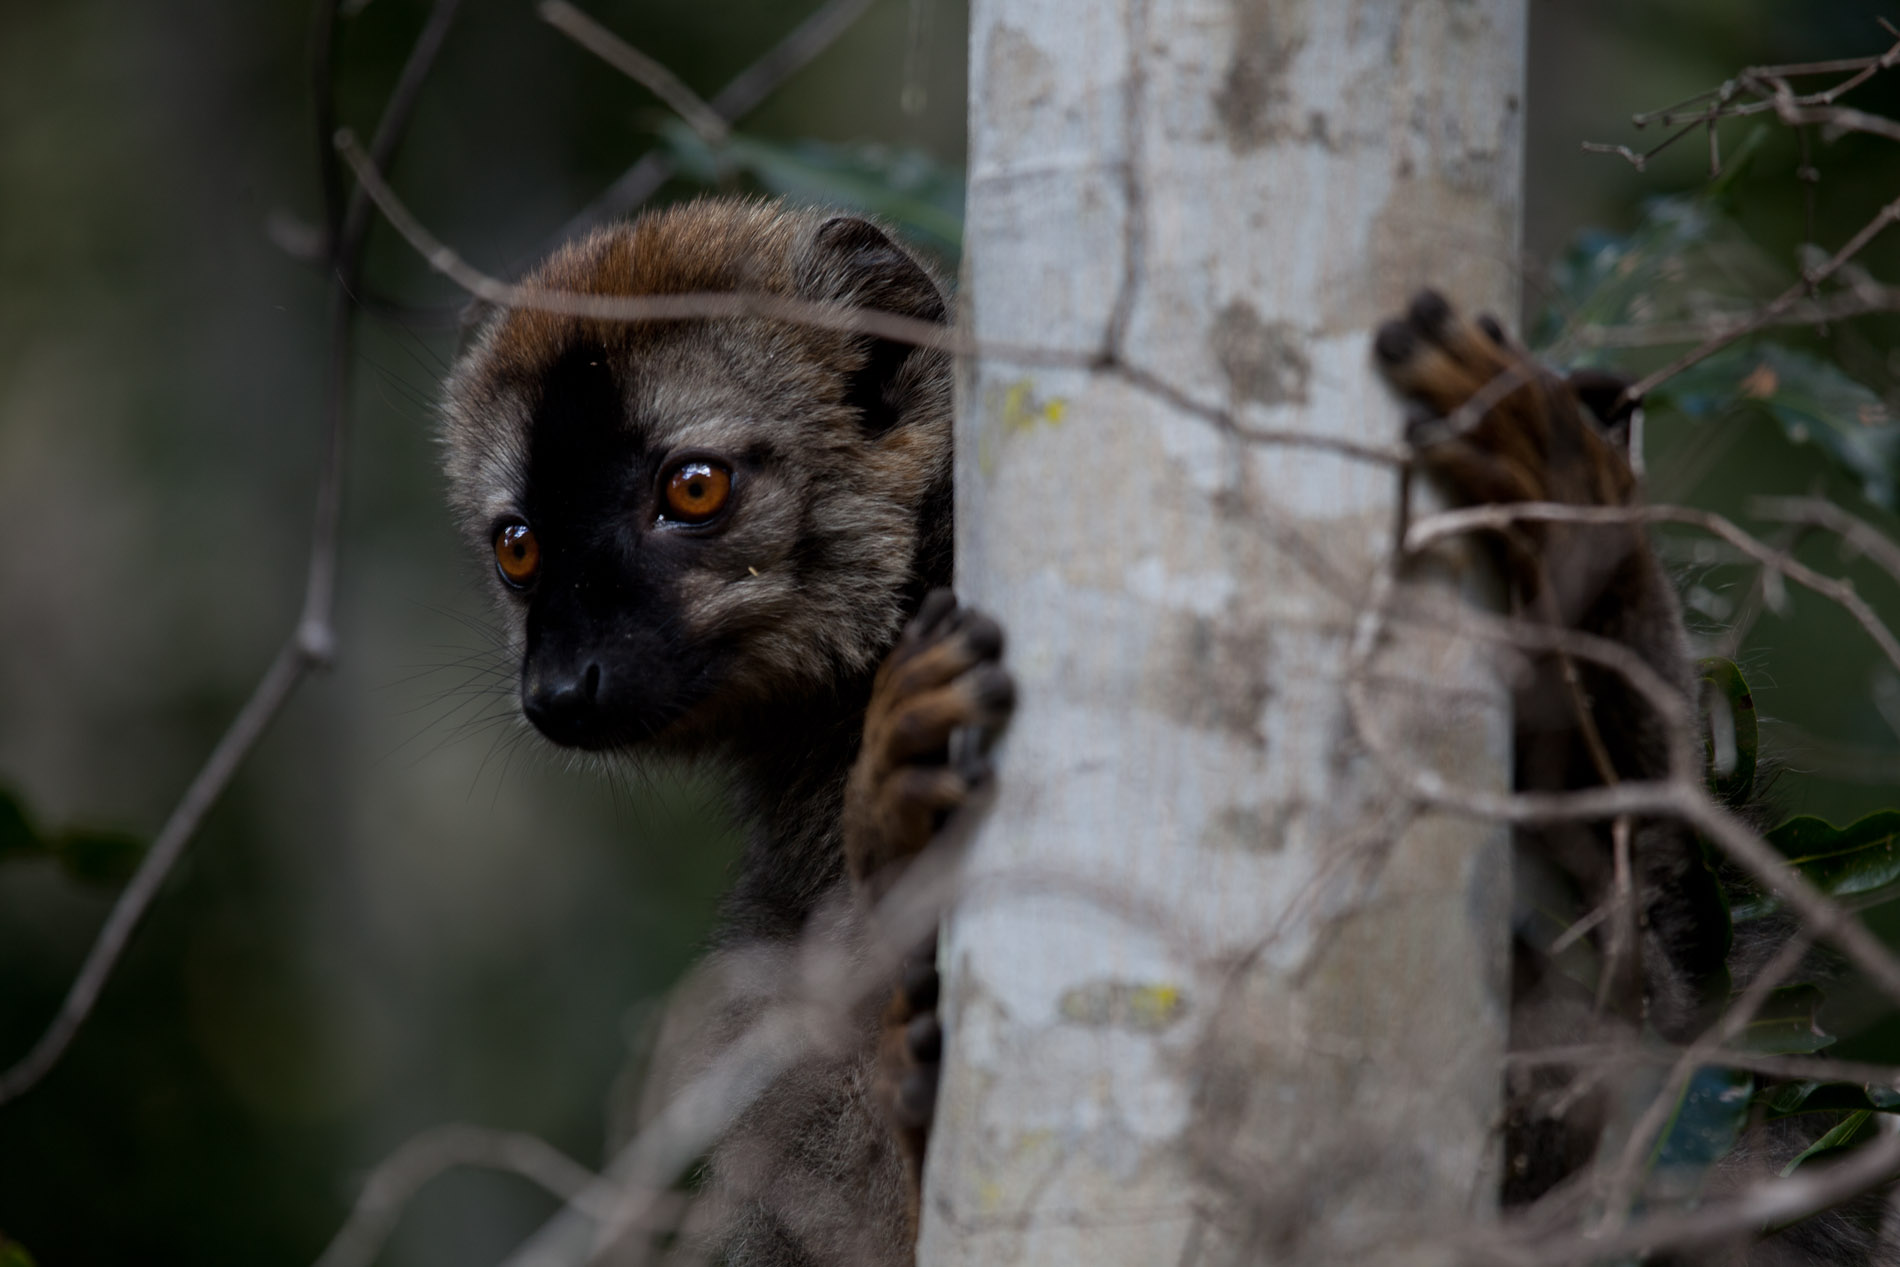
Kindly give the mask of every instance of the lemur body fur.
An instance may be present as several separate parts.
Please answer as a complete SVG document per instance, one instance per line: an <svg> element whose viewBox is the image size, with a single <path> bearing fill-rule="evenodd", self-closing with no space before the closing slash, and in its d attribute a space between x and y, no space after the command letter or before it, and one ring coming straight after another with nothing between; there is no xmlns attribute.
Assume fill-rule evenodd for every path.
<svg viewBox="0 0 1900 1267"><path fill-rule="evenodd" d="M659 752L724 764L750 838L712 950L723 992L702 1008L696 1060L734 1038L780 990L791 944L818 934L850 954L862 939L864 906L984 774L949 762L948 738L960 726L994 733L1013 705L996 626L948 598L951 562L951 363L944 353L757 316L625 324L522 309L494 317L450 377L443 412L452 502L473 548L494 558L526 716L555 743L580 749ZM693 1229L695 1242L737 1267L911 1262L922 1148L935 1089L934 973L923 968L857 1011L848 1041L805 1059L777 1079L713 1153L710 1219ZM1379 334L1376 361L1414 411L1422 464L1466 500L1622 504L1635 493L1628 462L1569 385L1533 367L1491 323L1468 324L1432 295ZM948 296L914 255L867 221L759 203L710 199L642 216L562 248L527 280L528 287L603 296L748 291L946 320ZM1525 614L1627 645L1687 698L1694 685L1676 600L1639 528L1526 528L1505 564ZM1669 824L1641 823L1633 844L1647 921L1640 987L1616 1020L1687 1036L1705 1011L1697 988L1723 955L1693 936L1702 870L1684 864L1696 842ZM1606 772L1579 738L1575 709L1547 662L1519 695L1519 787L1553 789L1656 774L1664 757L1645 707L1616 675L1586 669L1582 690L1614 769ZM1506 1202L1533 1199L1581 1169L1597 1143L1591 1114L1551 1116L1544 1083L1520 1078L1510 1086ZM1550 983L1534 950L1518 957L1518 1042L1599 1023ZM1585 894L1603 889L1610 855L1602 824L1521 839ZM1870 1237L1847 1238L1815 1258L1785 1235L1731 1262L1889 1263ZM1457 436L1432 431L1501 371L1525 371L1524 381ZM662 1090L692 1071L677 1064Z"/></svg>

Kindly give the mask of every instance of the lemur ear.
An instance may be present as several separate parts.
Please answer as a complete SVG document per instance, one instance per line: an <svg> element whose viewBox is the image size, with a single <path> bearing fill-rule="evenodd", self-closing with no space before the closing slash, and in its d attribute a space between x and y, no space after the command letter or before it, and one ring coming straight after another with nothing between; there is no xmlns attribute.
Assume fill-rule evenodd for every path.
<svg viewBox="0 0 1900 1267"><path fill-rule="evenodd" d="M840 216L825 221L816 231L810 252L799 268L798 287L804 296L941 324L947 319L945 298L934 280L907 251L875 225L863 219ZM847 384L845 403L859 411L866 429L877 435L895 424L903 414L910 376L903 373L913 356L929 354L926 348L868 335L861 341L865 360Z"/></svg>

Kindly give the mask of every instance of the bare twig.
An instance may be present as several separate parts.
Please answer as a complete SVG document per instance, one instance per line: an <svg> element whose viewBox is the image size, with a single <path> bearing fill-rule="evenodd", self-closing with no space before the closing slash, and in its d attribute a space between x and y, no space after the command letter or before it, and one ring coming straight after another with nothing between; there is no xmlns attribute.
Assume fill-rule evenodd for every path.
<svg viewBox="0 0 1900 1267"><path fill-rule="evenodd" d="M1706 1053L1705 1064L1760 1073L1777 1079L1856 1083L1900 1089L1900 1066L1840 1060L1829 1056L1778 1055L1731 1048L1716 1048ZM1602 1065L1618 1066L1675 1065L1684 1049L1658 1044L1624 1044L1587 1043L1554 1047L1527 1049L1507 1053L1506 1064L1519 1067Z"/></svg>
<svg viewBox="0 0 1900 1267"><path fill-rule="evenodd" d="M1696 1070L1744 1032L1775 989L1798 967L1812 945L1806 937L1797 935L1789 939L1726 1010L1722 1018L1681 1053L1668 1076L1630 1132L1608 1182L1607 1195L1598 1234L1625 1226L1641 1179L1644 1162L1674 1113Z"/></svg>
<svg viewBox="0 0 1900 1267"><path fill-rule="evenodd" d="M710 102L710 109L729 125L751 112L788 79L834 43L868 10L873 0L828 0L750 67L731 80ZM539 258L552 248L640 205L673 175L676 168L670 156L659 150L649 150L587 207L572 217L535 253ZM323 134L326 144L334 132L334 125Z"/></svg>
<svg viewBox="0 0 1900 1267"><path fill-rule="evenodd" d="M1643 692L1670 729L1671 774L1665 779L1636 781L1560 792L1503 793L1453 784L1437 771L1420 764L1387 731L1367 692L1366 667L1383 639L1397 591L1388 574L1379 574L1354 632L1345 686L1348 713L1356 733L1383 768L1423 803L1480 818L1530 825L1564 821L1610 820L1623 815L1674 817L1695 828L1804 921L1808 936L1831 941L1891 998L1900 1003L1900 961L1844 907L1812 884L1753 829L1710 798L1700 783L1700 771L1683 757L1686 701L1666 702L1674 693L1665 688L1655 699ZM1407 536L1408 547L1443 538L1455 531L1512 522L1511 514L1487 517L1480 512L1534 510L1530 516L1584 522L1626 522L1650 508L1579 507L1542 503L1526 503L1448 512L1419 521ZM1583 658L1609 660L1600 639L1579 639L1576 631L1524 626L1509 638L1558 645ZM1446 616L1484 636L1501 636L1491 622ZM1641 674L1628 675L1640 690Z"/></svg>
<svg viewBox="0 0 1900 1267"><path fill-rule="evenodd" d="M595 1175L536 1136L457 1124L434 1127L412 1138L371 1172L348 1218L317 1261L315 1267L370 1267L395 1227L408 1202L430 1181L450 1170L469 1166L517 1174L569 1203L603 1217L608 1212L591 1186Z"/></svg>
<svg viewBox="0 0 1900 1267"><path fill-rule="evenodd" d="M1831 322L1900 310L1900 287L1857 278L1848 289L1795 304L1768 315L1758 311L1714 313L1697 320L1624 325L1578 325L1564 334L1569 344L1581 348L1638 348L1702 342L1719 338L1728 339L1770 328L1824 325Z"/></svg>
<svg viewBox="0 0 1900 1267"><path fill-rule="evenodd" d="M317 659L295 636L285 645L187 789L116 902L53 1021L24 1057L0 1076L0 1105L17 1097L37 1083L56 1064L91 1011L136 928L205 817L294 688Z"/></svg>
<svg viewBox="0 0 1900 1267"><path fill-rule="evenodd" d="M852 1033L853 1018L876 993L888 988L903 948L915 945L937 922L953 897L971 815L960 814L925 852L914 860L867 918L868 934L859 953L848 953L825 918L815 918L798 945L760 949L777 960L767 975L781 983L740 1036L701 1066L583 1192L510 1256L503 1267L560 1267L589 1262L646 1223L676 1177L717 1142L735 1120L784 1072L816 1052L833 1050ZM705 974L721 967L743 976L750 966L743 960L710 966L676 992L676 1000L687 1007L705 1001L695 994L716 994Z"/></svg>
<svg viewBox="0 0 1900 1267"><path fill-rule="evenodd" d="M1876 56L1748 68L1722 84L1661 109L1634 114L1632 124L1640 129L1654 122L1668 128L1688 124L1641 156L1623 146L1586 142L1585 151L1620 154L1641 169L1645 160L1697 130L1722 120L1774 112L1787 120L1791 114L1834 106L1834 102L1880 72L1900 64L1900 40ZM1846 73L1848 77L1826 89L1797 95L1787 80L1815 75ZM1833 122L1828 116L1802 122Z"/></svg>
<svg viewBox="0 0 1900 1267"><path fill-rule="evenodd" d="M1542 1265L1595 1262L1628 1253L1715 1244L1741 1236L1756 1236L1819 1213L1893 1178L1900 1170L1900 1133L1888 1130L1874 1143L1857 1150L1833 1165L1808 1165L1793 1176L1756 1182L1732 1198L1708 1203L1690 1212L1656 1214L1599 1237L1581 1237L1569 1231L1513 1244L1508 1235L1484 1247L1495 1255L1494 1261Z"/></svg>
<svg viewBox="0 0 1900 1267"><path fill-rule="evenodd" d="M549 24L656 95L669 106L709 145L723 145L730 131L726 119L663 64L645 54L565 0L541 0L537 13Z"/></svg>
<svg viewBox="0 0 1900 1267"><path fill-rule="evenodd" d="M1693 349L1629 387L1622 396L1627 400L1640 400L1657 386L1749 334L1768 325L1807 295L1812 287L1831 276L1863 250L1874 238L1900 218L1900 199L1884 206L1824 264L1810 272L1751 317L1737 325L1712 336Z"/></svg>
<svg viewBox="0 0 1900 1267"><path fill-rule="evenodd" d="M1858 622L1894 666L1900 669L1900 640L1847 580L1825 576L1794 559L1787 551L1775 549L1720 515L1694 508L1659 504L1614 507L1525 502L1476 506L1431 515L1415 522L1407 536L1407 548L1416 550L1447 537L1477 530L1495 529L1530 520L1594 524L1673 522L1693 525L1719 537L1768 569L1835 602Z"/></svg>
<svg viewBox="0 0 1900 1267"><path fill-rule="evenodd" d="M1837 534L1847 547L1867 558L1900 584L1900 544L1865 520L1854 515L1827 499L1812 497L1757 497L1749 503L1750 513L1759 518L1786 523L1811 525Z"/></svg>
<svg viewBox="0 0 1900 1267"><path fill-rule="evenodd" d="M307 671L328 664L335 651L333 618L343 472L347 440L347 390L352 320L349 293L360 264L363 240L370 225L367 201L358 193L330 225L336 271L323 445L304 601L293 631L166 821L109 914L54 1019L26 1055L0 1075L0 1106L26 1092L55 1066L91 1012L138 925L208 813ZM379 122L370 164L381 166L392 157L461 0L437 0ZM330 112L328 67L335 17L333 8L318 15L316 51L323 86L319 118ZM334 217L339 212L326 180L326 200Z"/></svg>
<svg viewBox="0 0 1900 1267"><path fill-rule="evenodd" d="M422 225L369 163L360 146L346 128L336 136L336 147L393 227L437 271L471 295L500 307L538 310L608 322L757 317L852 333L864 333L911 345L1031 366L1094 370L1107 373L1247 440L1332 452L1383 465L1402 466L1407 455L1396 446L1379 446L1322 434L1255 428L1224 410L1201 403L1147 371L1115 361L1104 364L1100 351L972 340L961 330L888 312L761 292L727 291L656 295L616 296L567 292L507 283L474 267Z"/></svg>

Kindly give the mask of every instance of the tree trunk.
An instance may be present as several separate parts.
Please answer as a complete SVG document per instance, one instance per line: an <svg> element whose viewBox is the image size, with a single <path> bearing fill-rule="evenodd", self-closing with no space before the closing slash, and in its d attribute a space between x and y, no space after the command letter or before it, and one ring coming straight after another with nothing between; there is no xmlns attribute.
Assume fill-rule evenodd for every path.
<svg viewBox="0 0 1900 1267"><path fill-rule="evenodd" d="M1343 696L1355 623L1391 549L1401 478L1392 463L1240 435L1234 424L1392 447L1401 421L1370 371L1371 332L1427 281L1467 306L1515 312L1524 0L1086 0L974 0L965 295L976 338L1111 351L1107 369L1062 371L982 357L967 374L959 413L958 578L963 595L1004 622L1021 703L999 760L998 795L975 837L965 898L944 933L947 1066L929 1162L921 1258L926 1265L1456 1262L1447 1235L1493 1209L1506 1003L1509 850L1501 829L1412 807L1357 738ZM1391 637L1366 679L1384 728L1449 780L1505 787L1510 733L1503 691L1472 646L1408 628Z"/></svg>

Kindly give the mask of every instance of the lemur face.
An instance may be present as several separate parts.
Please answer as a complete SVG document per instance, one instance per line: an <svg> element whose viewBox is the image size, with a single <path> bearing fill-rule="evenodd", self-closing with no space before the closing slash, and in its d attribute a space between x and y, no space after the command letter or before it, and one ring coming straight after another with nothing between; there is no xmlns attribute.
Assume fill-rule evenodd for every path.
<svg viewBox="0 0 1900 1267"><path fill-rule="evenodd" d="M466 536L488 560L520 667L520 700L527 718L554 743L588 749L705 743L751 706L821 693L873 670L921 586L949 579L949 368L944 355L758 317L621 324L518 309L496 319L453 373L444 407L448 475ZM747 290L829 300L942 321L942 293L910 256L867 222L720 200L659 212L563 249L529 280L544 289L615 295Z"/></svg>

